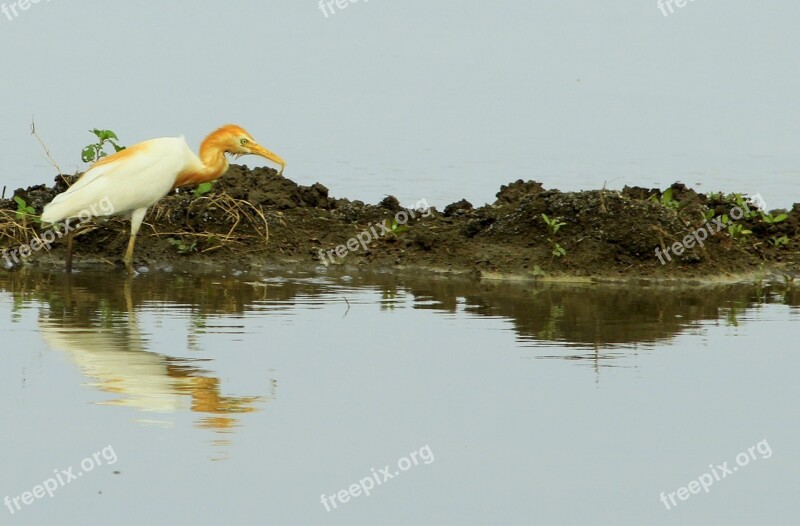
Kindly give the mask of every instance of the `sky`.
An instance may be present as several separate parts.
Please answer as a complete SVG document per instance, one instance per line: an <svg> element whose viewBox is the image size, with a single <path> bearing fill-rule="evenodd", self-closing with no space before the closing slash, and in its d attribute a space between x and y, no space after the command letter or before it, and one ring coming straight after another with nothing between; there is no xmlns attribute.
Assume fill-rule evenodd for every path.
<svg viewBox="0 0 800 526"><path fill-rule="evenodd" d="M464 197L478 205L493 201L500 185L518 179L535 179L547 187L568 190L668 185L678 180L704 191L737 191L762 194L770 207L788 207L795 201L789 187L800 173L798 102L800 35L796 30L800 3L787 1L699 0L662 12L656 0L499 0L494 2L409 0L341 1L321 10L318 0L168 1L42 0L22 10L15 0L0 15L0 186L14 188L53 181L55 171L30 133L31 119L63 172L85 170L79 151L91 141L90 128L112 128L126 145L155 137L184 135L193 147L221 124L237 123L288 162L285 176L301 184L324 183L334 196L376 202L391 193L407 204L423 199L440 207ZM250 167L268 163L260 158L244 159Z"/></svg>

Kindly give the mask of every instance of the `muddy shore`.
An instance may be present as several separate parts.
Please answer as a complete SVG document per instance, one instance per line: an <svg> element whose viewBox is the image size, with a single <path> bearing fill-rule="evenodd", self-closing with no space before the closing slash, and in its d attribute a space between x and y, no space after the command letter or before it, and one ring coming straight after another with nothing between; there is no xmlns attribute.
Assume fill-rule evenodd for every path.
<svg viewBox="0 0 800 526"><path fill-rule="evenodd" d="M391 195L375 205L331 196L328 188L320 183L303 187L267 168L250 169L235 165L204 194L187 189L171 194L149 211L136 244L135 265L156 269L198 263L230 266L333 265L356 268L421 270L465 274L477 277L507 277L531 279L697 279L732 280L747 276L791 280L800 270L800 245L796 240L800 224L800 203L788 210L762 211L758 202L736 194L700 194L678 183L667 189L631 188L574 192L545 189L539 182L519 180L501 187L491 205L476 207L463 199L438 210L423 202L406 209ZM0 200L0 269L13 270L28 265L58 269L63 265L65 240L56 236L49 249L32 250L28 258L19 257L20 246L37 247L44 231L35 221L44 206L76 177L60 175L52 186L40 185L13 192L30 208L21 215L19 202L11 199ZM129 223L121 219L98 220L76 238L75 266L118 266L128 239Z"/></svg>

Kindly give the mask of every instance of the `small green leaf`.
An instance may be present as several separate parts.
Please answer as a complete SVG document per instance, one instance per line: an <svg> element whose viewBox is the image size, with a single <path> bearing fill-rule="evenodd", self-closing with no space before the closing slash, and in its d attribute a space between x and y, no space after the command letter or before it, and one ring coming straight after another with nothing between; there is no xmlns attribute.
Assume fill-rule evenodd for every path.
<svg viewBox="0 0 800 526"><path fill-rule="evenodd" d="M81 153L82 161L87 163L93 161L95 158L95 150L93 146L86 146Z"/></svg>
<svg viewBox="0 0 800 526"><path fill-rule="evenodd" d="M113 139L118 140L118 138L114 132L110 130L103 130L93 129L92 132L99 138L101 142L107 141Z"/></svg>
<svg viewBox="0 0 800 526"><path fill-rule="evenodd" d="M213 182L205 182L207 183L202 183L197 186L193 191L193 195L196 197L200 197L208 193L212 190L213 186Z"/></svg>
<svg viewBox="0 0 800 526"><path fill-rule="evenodd" d="M115 152L119 152L126 149L126 147L125 146L121 146L117 144L113 141L109 141L112 145L113 149L114 147Z"/></svg>

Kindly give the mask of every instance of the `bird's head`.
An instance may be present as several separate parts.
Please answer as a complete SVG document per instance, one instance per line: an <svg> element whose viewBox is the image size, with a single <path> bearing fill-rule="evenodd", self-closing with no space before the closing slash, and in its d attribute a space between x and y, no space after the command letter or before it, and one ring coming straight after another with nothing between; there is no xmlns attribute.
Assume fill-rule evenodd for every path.
<svg viewBox="0 0 800 526"><path fill-rule="evenodd" d="M222 127L214 133L224 151L238 158L243 155L258 155L281 165L281 169L280 174L282 175L286 163L281 157L263 147L257 143L247 131L240 127L235 125L228 125Z"/></svg>

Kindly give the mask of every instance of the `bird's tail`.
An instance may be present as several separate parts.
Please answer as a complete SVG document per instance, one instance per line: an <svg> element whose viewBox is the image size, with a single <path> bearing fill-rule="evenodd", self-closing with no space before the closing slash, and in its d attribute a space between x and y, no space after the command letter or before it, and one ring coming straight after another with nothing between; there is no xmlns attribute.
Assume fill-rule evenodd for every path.
<svg viewBox="0 0 800 526"><path fill-rule="evenodd" d="M45 205L41 218L42 222L52 224L68 219L75 218L80 218L87 221L90 217L106 216L113 215L115 211L112 203L107 196L97 202L89 201L86 196L81 199L78 192L68 191L58 195L49 204Z"/></svg>
<svg viewBox="0 0 800 526"><path fill-rule="evenodd" d="M41 217L42 222L45 223L53 224L68 218L74 215L77 212L73 210L74 206L62 197L66 194L60 194L51 202L44 207Z"/></svg>

